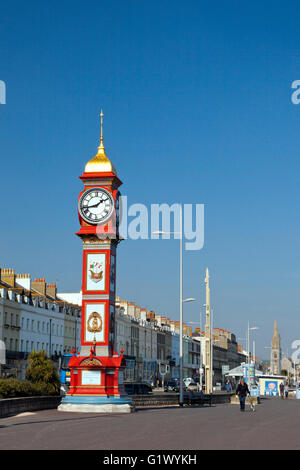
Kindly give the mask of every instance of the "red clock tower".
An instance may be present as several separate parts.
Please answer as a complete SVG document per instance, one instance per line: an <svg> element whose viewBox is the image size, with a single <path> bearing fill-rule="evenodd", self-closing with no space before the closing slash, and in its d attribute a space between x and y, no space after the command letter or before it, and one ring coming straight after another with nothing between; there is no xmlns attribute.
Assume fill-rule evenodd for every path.
<svg viewBox="0 0 300 470"><path fill-rule="evenodd" d="M119 187L122 183L118 177L116 170L106 155L103 143L103 113L101 109L101 137L97 155L86 164L84 173L80 178L85 186L78 197L78 213L81 226L77 234L81 238L83 246L82 297L81 334L81 349L79 355L74 352L70 360L71 380L68 394L63 398L59 409L63 411L112 412L131 412L131 401L125 393L123 383L123 350L120 355L114 352L115 318L116 251L119 240Z"/></svg>

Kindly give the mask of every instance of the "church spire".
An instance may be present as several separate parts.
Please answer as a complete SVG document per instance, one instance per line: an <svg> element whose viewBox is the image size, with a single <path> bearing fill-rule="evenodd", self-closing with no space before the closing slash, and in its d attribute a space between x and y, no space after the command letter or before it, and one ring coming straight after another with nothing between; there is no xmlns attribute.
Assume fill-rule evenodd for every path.
<svg viewBox="0 0 300 470"><path fill-rule="evenodd" d="M278 332L277 321L275 318L274 325L274 329L273 336L277 336L276 337L278 336Z"/></svg>
<svg viewBox="0 0 300 470"><path fill-rule="evenodd" d="M280 337L278 331L277 320L275 319L274 323L274 327L271 346L271 373L274 374L279 374L280 372L281 356L280 341Z"/></svg>

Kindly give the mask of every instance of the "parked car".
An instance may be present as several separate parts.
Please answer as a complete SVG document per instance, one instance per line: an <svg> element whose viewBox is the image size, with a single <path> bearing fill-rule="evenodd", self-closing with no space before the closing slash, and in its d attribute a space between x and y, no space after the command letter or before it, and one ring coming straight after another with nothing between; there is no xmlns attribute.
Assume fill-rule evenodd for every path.
<svg viewBox="0 0 300 470"><path fill-rule="evenodd" d="M185 385L188 391L189 390L198 390L198 386L194 379L189 377L190 378L187 378L183 379Z"/></svg>
<svg viewBox="0 0 300 470"><path fill-rule="evenodd" d="M128 395L139 395L143 394L144 395L152 393L152 387L148 383L142 382L125 382L124 385L125 390Z"/></svg>
<svg viewBox="0 0 300 470"><path fill-rule="evenodd" d="M188 383L190 384L185 388L189 391L197 391L198 389L199 388L197 383L193 381L192 381Z"/></svg>
<svg viewBox="0 0 300 470"><path fill-rule="evenodd" d="M180 383L179 379L172 379L167 382L166 382L164 386L164 390L165 392L172 391L179 392Z"/></svg>
<svg viewBox="0 0 300 470"><path fill-rule="evenodd" d="M165 383L164 390L165 392L172 391L179 392L180 386L180 380L178 379L170 379L169 381ZM183 384L183 390L186 391L186 387L184 381Z"/></svg>

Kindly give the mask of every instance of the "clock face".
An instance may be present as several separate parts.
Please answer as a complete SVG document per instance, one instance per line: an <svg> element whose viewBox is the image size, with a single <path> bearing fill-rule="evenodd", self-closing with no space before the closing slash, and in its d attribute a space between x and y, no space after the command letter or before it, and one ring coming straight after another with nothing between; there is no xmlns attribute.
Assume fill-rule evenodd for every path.
<svg viewBox="0 0 300 470"><path fill-rule="evenodd" d="M109 192L102 188L93 188L84 192L80 198L78 205L79 212L81 216L87 223L92 224L97 224L106 222L111 216L113 212L114 208L114 202L112 197Z"/></svg>

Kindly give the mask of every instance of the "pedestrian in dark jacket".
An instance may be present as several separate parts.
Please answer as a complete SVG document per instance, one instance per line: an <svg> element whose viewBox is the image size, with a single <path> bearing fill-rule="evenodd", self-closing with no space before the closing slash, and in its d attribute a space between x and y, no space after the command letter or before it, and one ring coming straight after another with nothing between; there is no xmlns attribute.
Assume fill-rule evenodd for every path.
<svg viewBox="0 0 300 470"><path fill-rule="evenodd" d="M280 391L280 394L282 400L284 397L284 386L283 382L281 382L279 387Z"/></svg>
<svg viewBox="0 0 300 470"><path fill-rule="evenodd" d="M248 386L243 378L242 378L236 390L236 395L238 395L240 402L240 411L245 411L245 403L247 394L251 395L250 394L248 387Z"/></svg>

